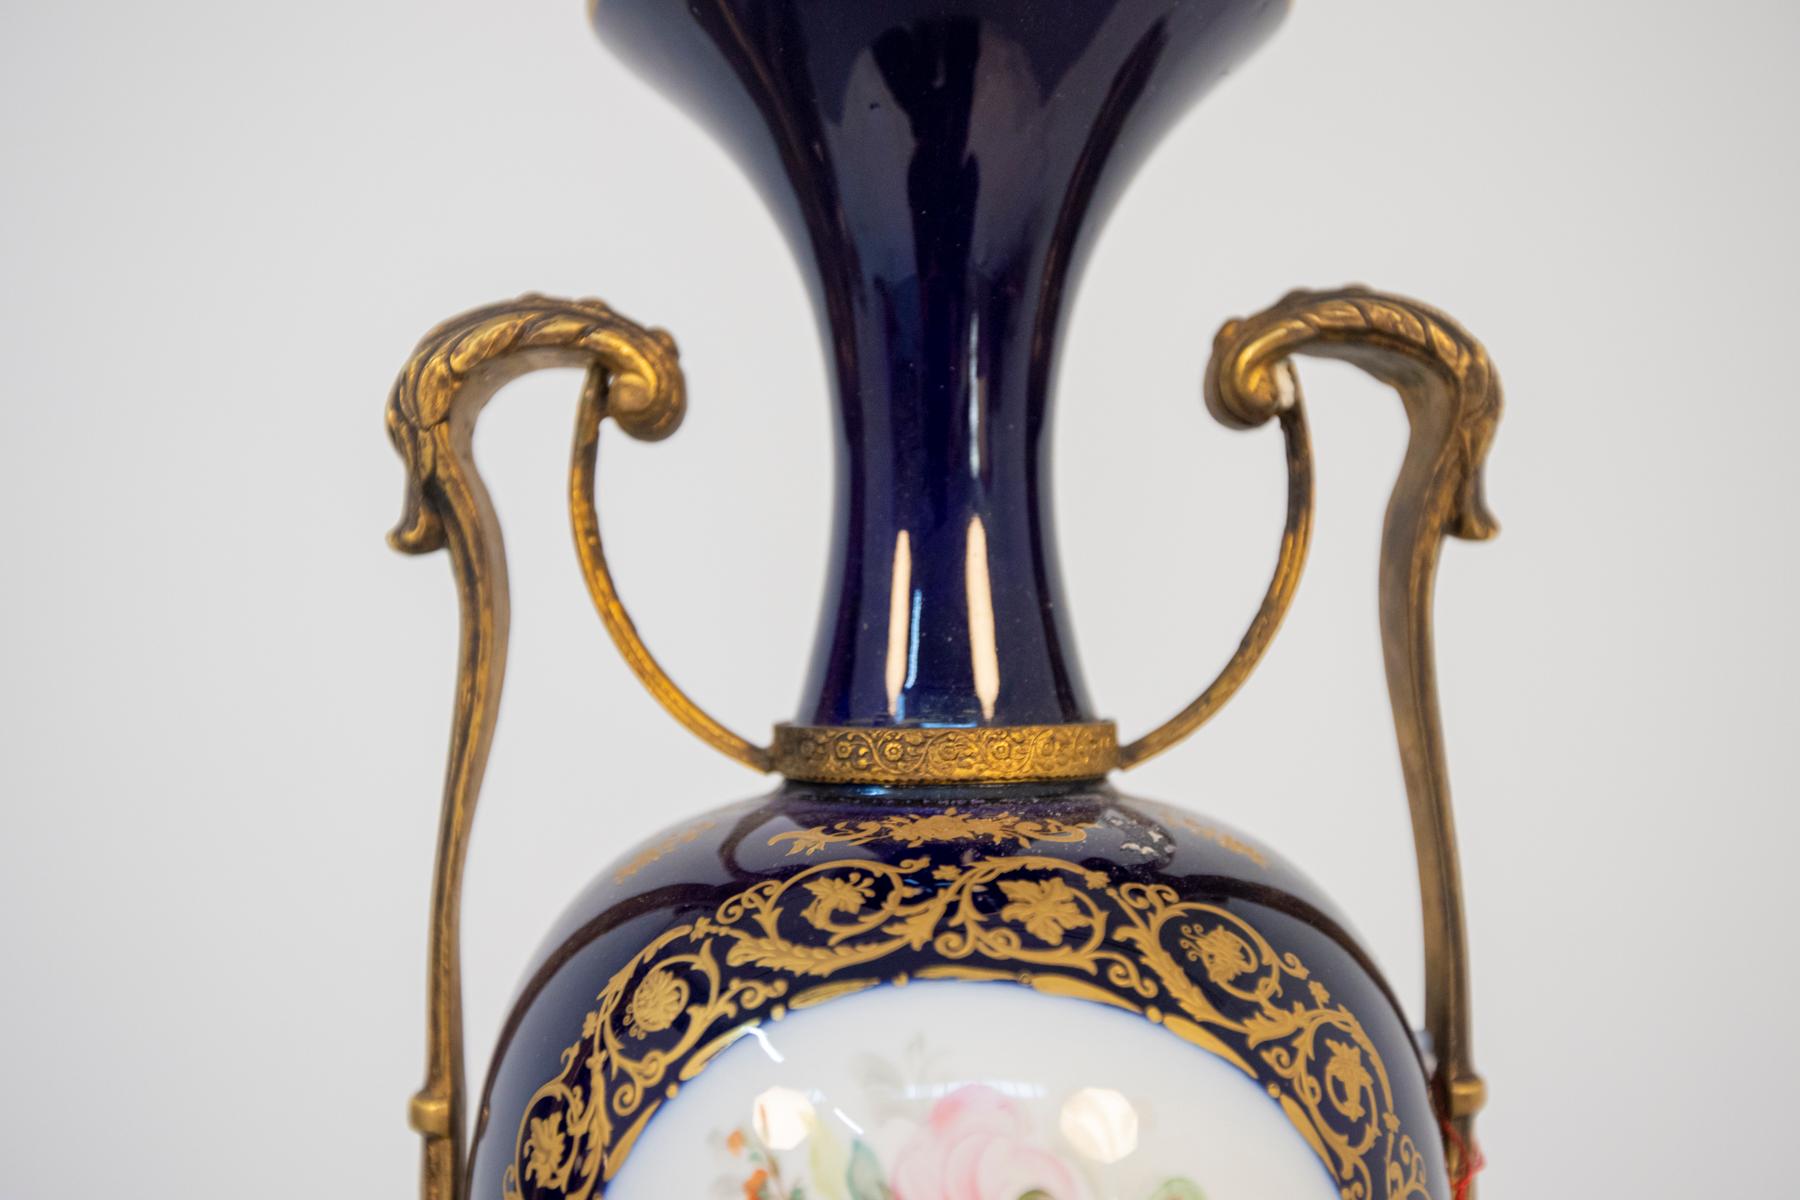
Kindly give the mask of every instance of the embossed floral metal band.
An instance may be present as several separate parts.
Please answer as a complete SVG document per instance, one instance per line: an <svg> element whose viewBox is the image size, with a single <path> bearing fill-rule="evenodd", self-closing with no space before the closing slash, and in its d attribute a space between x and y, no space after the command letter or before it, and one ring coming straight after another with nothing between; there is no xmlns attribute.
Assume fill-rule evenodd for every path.
<svg viewBox="0 0 1800 1200"><path fill-rule="evenodd" d="M1099 778L1119 765L1117 730L1110 721L1074 725L956 728L884 728L777 725L772 758L775 769L786 777L813 782L919 784L1043 781Z"/></svg>

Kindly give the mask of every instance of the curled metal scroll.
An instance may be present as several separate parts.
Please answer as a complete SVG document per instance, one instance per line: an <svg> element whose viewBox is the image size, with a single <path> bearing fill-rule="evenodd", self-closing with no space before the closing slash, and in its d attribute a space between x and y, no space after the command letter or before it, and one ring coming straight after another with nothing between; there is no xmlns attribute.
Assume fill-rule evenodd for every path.
<svg viewBox="0 0 1800 1200"><path fill-rule="evenodd" d="M1278 363L1273 378L1283 389L1274 413L1283 433L1288 482L1285 521L1273 574L1257 613L1229 661L1191 704L1150 732L1120 747L1118 767L1129 770L1187 738L1218 712L1249 678L1273 640L1292 601L1303 572L1313 526L1313 472L1308 428L1291 367Z"/></svg>
<svg viewBox="0 0 1800 1200"><path fill-rule="evenodd" d="M630 668L652 696L684 726L719 752L755 770L767 772L772 769L772 748L755 744L732 731L695 703L661 667L641 638L617 592L604 551L596 503L596 484L600 431L615 402L603 365L591 368L578 414L571 458L569 495L577 549L589 591L599 616Z"/></svg>

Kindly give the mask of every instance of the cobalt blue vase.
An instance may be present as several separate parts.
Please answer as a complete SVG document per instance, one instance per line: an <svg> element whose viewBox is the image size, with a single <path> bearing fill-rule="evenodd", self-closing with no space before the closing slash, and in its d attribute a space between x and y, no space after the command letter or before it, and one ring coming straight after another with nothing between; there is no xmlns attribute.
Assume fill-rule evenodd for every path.
<svg viewBox="0 0 1800 1200"><path fill-rule="evenodd" d="M1269 600L1232 668L1165 734L1124 745L1090 704L1070 637L1053 538L1048 425L1060 325L1094 234L1133 167L1176 116L1270 32L1287 5L1252 0L596 0L593 23L624 61L685 102L754 178L807 272L836 392L838 466L831 580L801 712L761 748L719 727L664 677L617 603L591 507L595 446L604 417L642 438L670 433L684 409L674 342L591 301L523 300L470 314L433 331L395 389L389 427L413 474L401 549L450 548L464 605L463 668L434 904L430 1078L412 1113L426 1140L426 1196L516 1200L728 1197L746 1200L1174 1200L1295 1197L1413 1200L1467 1195L1478 1081L1466 1069L1463 953L1456 873L1429 672L1407 647L1442 536L1491 532L1475 484L1499 395L1478 344L1433 310L1358 290L1296 296L1222 332L1208 380L1208 403L1231 425L1277 420L1288 437L1293 513ZM495 524L466 452L475 411L512 374L552 361L589 366L573 479L583 561L602 617L657 698L717 748L786 778L771 792L686 822L619 857L575 900L532 964L492 1060L465 1155L455 930L462 853L503 672L506 599ZM1310 351L1358 360L1406 392L1416 431L1384 552L1384 615L1403 672L1394 694L1426 878L1434 1040L1418 1040L1370 957L1320 890L1266 845L1207 819L1119 792L1105 778L1191 729L1243 679L1286 607L1309 525L1310 461L1288 355Z"/></svg>

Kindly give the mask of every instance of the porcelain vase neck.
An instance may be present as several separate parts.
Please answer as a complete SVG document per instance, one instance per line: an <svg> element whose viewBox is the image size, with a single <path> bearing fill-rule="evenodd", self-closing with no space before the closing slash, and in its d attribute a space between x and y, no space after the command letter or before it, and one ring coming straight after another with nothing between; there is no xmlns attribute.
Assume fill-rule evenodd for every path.
<svg viewBox="0 0 1800 1200"><path fill-rule="evenodd" d="M801 259L822 324L838 411L837 506L830 582L799 720L812 725L1040 725L1092 719L1068 627L1052 529L1048 411L1066 302L1093 234L1130 169L1173 117L1263 35L1286 5L1266 0L945 0L598 0L595 22L626 60L696 109L757 180Z"/></svg>

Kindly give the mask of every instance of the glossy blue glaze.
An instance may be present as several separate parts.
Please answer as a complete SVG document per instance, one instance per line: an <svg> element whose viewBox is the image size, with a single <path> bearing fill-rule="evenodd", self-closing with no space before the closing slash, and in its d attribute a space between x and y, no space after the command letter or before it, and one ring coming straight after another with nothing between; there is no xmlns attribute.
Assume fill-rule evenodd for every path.
<svg viewBox="0 0 1800 1200"><path fill-rule="evenodd" d="M625 61L686 103L735 153L759 186L805 265L829 351L840 416L834 563L800 721L816 724L1037 724L1091 719L1073 650L1051 533L1047 406L1062 315L1093 233L1134 164L1188 103L1246 53L1287 9L1283 0L597 0L594 22Z"/></svg>

